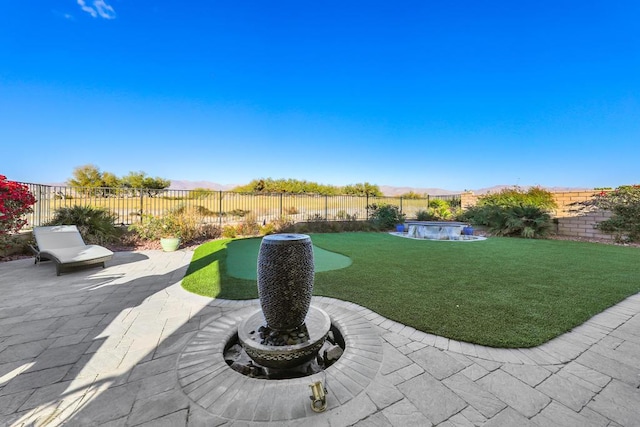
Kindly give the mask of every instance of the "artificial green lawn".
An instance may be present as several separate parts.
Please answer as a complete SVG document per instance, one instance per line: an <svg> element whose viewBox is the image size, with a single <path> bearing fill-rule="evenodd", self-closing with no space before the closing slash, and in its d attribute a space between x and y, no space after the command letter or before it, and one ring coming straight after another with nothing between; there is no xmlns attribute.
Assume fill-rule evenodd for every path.
<svg viewBox="0 0 640 427"><path fill-rule="evenodd" d="M582 323L594 315L627 297L640 291L640 252L638 248L569 241L496 238L471 242L421 241L401 238L382 233L337 233L311 235L314 246L351 257L352 265L346 268L316 273L314 294L328 296L357 303L389 318L423 331L463 341L498 347L529 347L538 345ZM183 282L185 289L205 296L233 299L257 298L256 280L237 279L227 274L226 262L228 239L208 242L197 249Z"/></svg>

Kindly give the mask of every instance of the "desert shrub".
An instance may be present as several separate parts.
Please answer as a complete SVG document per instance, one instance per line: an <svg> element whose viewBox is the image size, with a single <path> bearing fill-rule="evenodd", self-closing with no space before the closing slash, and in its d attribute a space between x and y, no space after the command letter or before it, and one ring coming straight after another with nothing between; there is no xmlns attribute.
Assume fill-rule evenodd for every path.
<svg viewBox="0 0 640 427"><path fill-rule="evenodd" d="M314 213L316 214L309 215L307 218L307 221L310 222L320 222L327 221L327 219L325 217L318 213Z"/></svg>
<svg viewBox="0 0 640 427"><path fill-rule="evenodd" d="M310 232L323 233L332 232L333 226L330 222L326 220L326 218L321 215L316 213L308 217L306 224L306 229Z"/></svg>
<svg viewBox="0 0 640 427"><path fill-rule="evenodd" d="M295 223L287 216L282 216L270 223L274 225L275 232L280 233L293 232Z"/></svg>
<svg viewBox="0 0 640 427"><path fill-rule="evenodd" d="M275 234L276 232L276 228L275 223L271 222L260 226L259 234L264 236L265 235Z"/></svg>
<svg viewBox="0 0 640 427"><path fill-rule="evenodd" d="M105 209L88 206L75 205L71 207L62 207L56 210L52 219L45 225L76 225L79 231L86 243L103 245L104 244L111 243L119 239L121 232L116 226L117 215Z"/></svg>
<svg viewBox="0 0 640 427"><path fill-rule="evenodd" d="M197 208L182 206L166 211L162 216L143 215L141 222L131 225L129 229L139 234L141 238L148 240L156 240L161 238L180 237L183 243L191 242L202 235L201 227L202 215L200 215Z"/></svg>
<svg viewBox="0 0 640 427"><path fill-rule="evenodd" d="M259 234L260 230L260 225L257 223L255 215L249 214L244 217L242 222L236 226L236 231L238 235L251 236Z"/></svg>
<svg viewBox="0 0 640 427"><path fill-rule="evenodd" d="M599 223L595 226L606 233L615 235L617 241L640 241L640 185L627 185L618 187L613 191L603 191L595 195L591 203L592 206L612 212L612 217Z"/></svg>
<svg viewBox="0 0 640 427"><path fill-rule="evenodd" d="M222 237L227 238L233 238L237 237L237 234L236 227L229 225L225 225L222 230Z"/></svg>
<svg viewBox="0 0 640 427"><path fill-rule="evenodd" d="M334 223L334 226L337 232L345 232L368 231L376 231L376 228L371 221L363 221L349 220L347 221L339 221Z"/></svg>
<svg viewBox="0 0 640 427"><path fill-rule="evenodd" d="M419 221L431 221L436 219L436 218L432 213L430 210L418 210L416 214L416 219Z"/></svg>
<svg viewBox="0 0 640 427"><path fill-rule="evenodd" d="M552 193L539 187L532 187L525 191L518 187L506 188L498 192L489 194L479 197L477 206L483 206L487 205L507 207L510 206L535 206L548 211L557 207L555 200Z"/></svg>
<svg viewBox="0 0 640 427"><path fill-rule="evenodd" d="M534 206L528 206L515 206L503 208L496 217L497 221L491 230L497 235L510 236L517 236L527 238L536 238L545 237L551 226L551 221L550 216L544 209Z"/></svg>
<svg viewBox="0 0 640 427"><path fill-rule="evenodd" d="M142 215L141 221L133 224L128 227L129 230L135 233L144 240L157 240L163 237L173 237L177 231L173 225L173 222L165 218L151 215Z"/></svg>
<svg viewBox="0 0 640 427"><path fill-rule="evenodd" d="M189 197L192 199L201 199L206 198L214 194L215 191L210 189L202 188L195 188L189 192Z"/></svg>
<svg viewBox="0 0 640 427"><path fill-rule="evenodd" d="M229 215L242 218L243 217L250 213L252 211L239 209L234 209L228 213Z"/></svg>
<svg viewBox="0 0 640 427"><path fill-rule="evenodd" d="M428 210L434 220L449 220L453 218L454 214L450 205L446 200L440 199L434 199L429 201Z"/></svg>
<svg viewBox="0 0 640 427"><path fill-rule="evenodd" d="M290 215L294 215L299 213L298 209L294 206L290 206L292 207L285 208L284 210L286 214Z"/></svg>
<svg viewBox="0 0 640 427"><path fill-rule="evenodd" d="M222 233L222 231L220 227L215 224L208 223L200 225L200 233L202 238L207 239L216 239L220 237Z"/></svg>
<svg viewBox="0 0 640 427"><path fill-rule="evenodd" d="M375 226L381 230L386 230L395 228L396 225L404 222L405 216L400 210L398 206L389 204L383 204L379 205L375 204L370 204L367 208L370 220Z"/></svg>
<svg viewBox="0 0 640 427"><path fill-rule="evenodd" d="M219 213L217 212L212 211L206 207L204 206L198 205L194 208L199 215L204 217L215 216L219 216Z"/></svg>
<svg viewBox="0 0 640 427"><path fill-rule="evenodd" d="M349 214L347 211L343 210L339 210L336 214L335 218L338 220L343 221L357 221L358 215L357 211L352 214Z"/></svg>
<svg viewBox="0 0 640 427"><path fill-rule="evenodd" d="M548 211L557 206L551 193L538 187L533 187L526 191L515 188L505 189L498 193L487 195L479 198L477 205L468 209L458 218L476 225L487 226L493 234L505 236L518 236L528 238L534 238L545 237L551 226L551 218Z"/></svg>

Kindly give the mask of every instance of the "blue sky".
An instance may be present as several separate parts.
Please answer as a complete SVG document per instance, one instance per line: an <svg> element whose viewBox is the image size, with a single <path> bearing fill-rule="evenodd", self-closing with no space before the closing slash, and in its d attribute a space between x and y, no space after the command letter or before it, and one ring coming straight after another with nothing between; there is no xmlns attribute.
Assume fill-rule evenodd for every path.
<svg viewBox="0 0 640 427"><path fill-rule="evenodd" d="M181 2L157 0L11 0L0 4L0 173L13 180L43 183L66 181L76 166L91 164L120 176L140 169L149 175L172 179L244 184L255 178L293 178L338 185L368 181L380 185L472 189L501 184L576 187L615 186L640 182L640 1L603 1L322 1L217 1Z"/></svg>

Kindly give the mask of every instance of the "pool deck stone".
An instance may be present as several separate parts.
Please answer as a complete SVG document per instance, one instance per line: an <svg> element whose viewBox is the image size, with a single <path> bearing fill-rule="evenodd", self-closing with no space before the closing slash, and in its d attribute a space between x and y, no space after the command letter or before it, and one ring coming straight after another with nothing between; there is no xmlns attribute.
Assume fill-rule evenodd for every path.
<svg viewBox="0 0 640 427"><path fill-rule="evenodd" d="M640 426L640 293L630 297L565 334L533 349L496 349L435 336L395 322L355 303L315 296L311 303L326 310L347 336L348 346L340 360L325 372L296 380L268 381L247 378L231 370L220 356L227 339L246 315L260 306L257 300L235 301L207 298L188 293L179 285L193 254L187 250L166 253L158 251L118 252L104 269L77 270L57 277L52 263L33 264L33 259L0 262L0 426L294 426L298 425L325 426L459 426ZM328 411L315 414L310 407L310 382L320 379L327 388Z"/></svg>

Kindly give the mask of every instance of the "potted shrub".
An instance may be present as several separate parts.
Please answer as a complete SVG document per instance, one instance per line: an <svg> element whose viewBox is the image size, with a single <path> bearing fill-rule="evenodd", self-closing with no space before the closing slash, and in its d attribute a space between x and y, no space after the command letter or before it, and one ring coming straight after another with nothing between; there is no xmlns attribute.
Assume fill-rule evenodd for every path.
<svg viewBox="0 0 640 427"><path fill-rule="evenodd" d="M160 242L163 250L168 252L177 250L181 242L181 232L180 223L175 215L169 214L158 219L159 223Z"/></svg>
<svg viewBox="0 0 640 427"><path fill-rule="evenodd" d="M148 215L144 216L141 223L130 226L130 228L140 235L143 239L151 240L155 240L159 239L161 246L164 251L174 251L178 249L181 241L181 232L180 223L175 215L170 213L160 217Z"/></svg>

